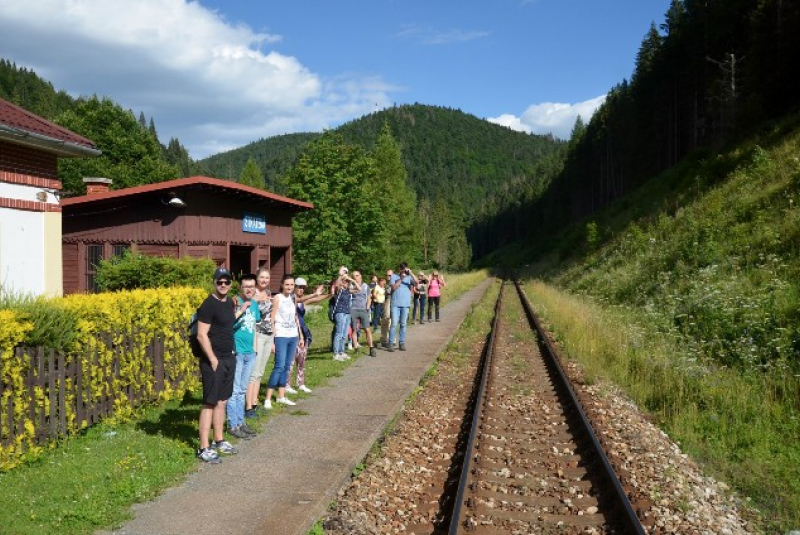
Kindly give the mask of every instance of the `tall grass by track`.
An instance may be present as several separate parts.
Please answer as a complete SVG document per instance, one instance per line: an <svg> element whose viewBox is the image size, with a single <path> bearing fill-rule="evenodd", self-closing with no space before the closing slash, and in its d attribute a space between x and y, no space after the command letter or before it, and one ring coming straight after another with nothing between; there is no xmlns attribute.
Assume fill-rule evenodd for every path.
<svg viewBox="0 0 800 535"><path fill-rule="evenodd" d="M197 444L197 420L201 406L200 392L196 392L161 406L143 408L134 421L113 424L103 423L92 427L79 436L66 440L34 462L0 474L0 512L0 535L31 535L45 533L89 534L101 529L117 527L130 518L130 505L154 498L167 487L178 484L199 466L194 454ZM318 309L307 315L314 339L307 361L306 383L312 390L323 385L331 378L342 375L349 362L338 362L331 359L330 344L331 325L324 310ZM443 303L454 300L489 276L486 271L446 275L447 286L443 294ZM251 426L260 430L269 418L277 414L296 414L302 418L302 411L276 406L268 415L261 417ZM240 454L247 455L245 446ZM272 364L271 358L265 379ZM224 463L216 468L224 469Z"/></svg>
<svg viewBox="0 0 800 535"><path fill-rule="evenodd" d="M603 378L620 385L639 406L656 417L661 427L689 453L714 475L726 482L760 509L766 532L800 527L800 418L795 403L786 396L787 392L800 392L800 378L775 369L762 372L737 370L688 357L682 339L661 332L658 327L642 322L643 315L629 309L599 304L583 297L568 294L540 281L525 283L525 290L533 306L564 349L567 357L580 361L587 373L587 381Z"/></svg>

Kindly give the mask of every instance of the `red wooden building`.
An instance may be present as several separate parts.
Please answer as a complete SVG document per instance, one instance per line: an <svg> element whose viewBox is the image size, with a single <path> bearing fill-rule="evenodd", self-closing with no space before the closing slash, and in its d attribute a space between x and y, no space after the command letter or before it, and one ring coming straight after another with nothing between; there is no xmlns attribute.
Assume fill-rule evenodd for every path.
<svg viewBox="0 0 800 535"><path fill-rule="evenodd" d="M176 257L209 257L219 265L228 267L234 274L254 272L261 266L269 265L273 289L277 289L281 276L291 271L292 253L292 236L291 221L294 214L312 209L314 205L229 181L200 176L110 191L108 179L84 179L87 184L87 196L61 199L63 222L63 265L64 293L94 291L95 267L101 259L107 259L128 249L144 254Z"/></svg>

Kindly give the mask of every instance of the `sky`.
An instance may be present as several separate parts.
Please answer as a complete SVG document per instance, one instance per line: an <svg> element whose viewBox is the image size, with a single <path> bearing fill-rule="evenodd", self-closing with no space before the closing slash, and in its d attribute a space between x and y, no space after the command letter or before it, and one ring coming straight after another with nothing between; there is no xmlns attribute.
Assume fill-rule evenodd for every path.
<svg viewBox="0 0 800 535"><path fill-rule="evenodd" d="M419 103L453 108L517 130L567 139L578 115L587 123L610 89L631 75L639 47L651 23L661 24L670 0L81 0L1 0L0 9L0 56L30 70L75 97L94 95L111 99L138 115L153 118L162 144L176 136L196 160L268 137L295 132L318 132L394 105Z"/></svg>

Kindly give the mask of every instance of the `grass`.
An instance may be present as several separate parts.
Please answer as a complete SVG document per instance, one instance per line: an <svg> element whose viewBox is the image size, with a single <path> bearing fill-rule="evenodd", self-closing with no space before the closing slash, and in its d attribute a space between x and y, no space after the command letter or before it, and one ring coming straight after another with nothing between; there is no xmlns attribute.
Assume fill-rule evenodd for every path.
<svg viewBox="0 0 800 535"><path fill-rule="evenodd" d="M86 430L79 436L65 440L33 462L0 475L0 508L3 512L0 534L24 535L46 533L86 534L120 525L130 518L130 505L154 498L166 488L178 484L199 465L194 455L197 444L197 419L201 405L200 393L189 393L184 398L155 407L147 407L140 410L135 420L118 424L102 423ZM307 357L306 383L312 390L327 383L330 378L341 376L345 368L353 361L339 362L333 360L328 346L331 325L322 309L307 314L314 341ZM448 298L459 295L482 280L486 275L464 274L448 276ZM305 411L276 406L270 413L248 423L258 430L275 414L305 415ZM362 345L361 356L366 352Z"/></svg>

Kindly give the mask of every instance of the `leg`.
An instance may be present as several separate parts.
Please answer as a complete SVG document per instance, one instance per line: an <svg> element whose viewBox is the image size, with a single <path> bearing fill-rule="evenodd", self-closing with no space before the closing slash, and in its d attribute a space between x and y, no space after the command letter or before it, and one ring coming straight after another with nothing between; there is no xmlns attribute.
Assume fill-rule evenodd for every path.
<svg viewBox="0 0 800 535"><path fill-rule="evenodd" d="M212 417L215 405L203 404L200 412L199 421L199 439L200 443L199 445L200 449L205 449L210 446L209 437L212 424Z"/></svg>
<svg viewBox="0 0 800 535"><path fill-rule="evenodd" d="M233 429L241 425L244 421L244 408L245 392L250 376L244 377L245 367L245 360L246 354L242 353L236 353L236 362L234 374L234 379L233 392L226 409L228 424L228 429Z"/></svg>
<svg viewBox="0 0 800 535"><path fill-rule="evenodd" d="M300 348L299 345L296 352L295 361L297 364L297 378L296 382L298 387L305 386L305 369L306 359L308 351L307 347Z"/></svg>
<svg viewBox="0 0 800 535"><path fill-rule="evenodd" d="M425 313L426 303L427 300L425 296L420 296L420 313L419 318L420 324L424 323L424 317Z"/></svg>
<svg viewBox="0 0 800 535"><path fill-rule="evenodd" d="M389 332L389 344L390 346L394 344L397 327L398 323L400 319L400 308L393 306L391 310L391 326ZM404 307L407 315L408 308Z"/></svg>
<svg viewBox="0 0 800 535"><path fill-rule="evenodd" d="M212 417L212 421L214 441L217 442L223 440L224 438L223 430L224 426L226 412L227 400L219 401L213 409Z"/></svg>
<svg viewBox="0 0 800 535"><path fill-rule="evenodd" d="M334 340L334 346L333 348L334 354L341 354L345 353L346 340L347 336L347 330L349 322L349 314L343 313L338 313L335 315L336 323L336 328Z"/></svg>
<svg viewBox="0 0 800 535"><path fill-rule="evenodd" d="M261 383L272 348L274 336L256 332L257 349L256 358L252 368L247 389L245 404L246 409L250 409L258 406L258 394Z"/></svg>
<svg viewBox="0 0 800 535"><path fill-rule="evenodd" d="M399 313L399 326L400 324L399 338L398 340L400 344L404 345L406 336L406 326L408 319L409 311L409 307L402 307L398 309Z"/></svg>

